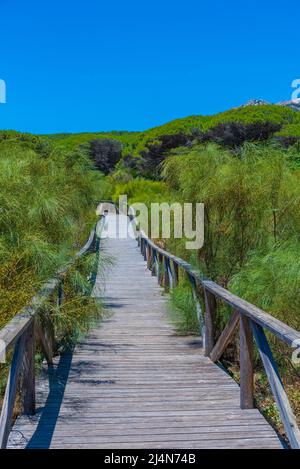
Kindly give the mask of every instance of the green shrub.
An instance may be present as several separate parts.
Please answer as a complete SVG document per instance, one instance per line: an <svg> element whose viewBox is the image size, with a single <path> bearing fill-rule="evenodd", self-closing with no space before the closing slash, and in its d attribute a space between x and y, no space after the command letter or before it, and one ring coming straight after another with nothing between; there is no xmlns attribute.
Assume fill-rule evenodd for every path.
<svg viewBox="0 0 300 469"><path fill-rule="evenodd" d="M300 228L300 218L298 209L300 172L291 168L289 161L289 153L272 146L263 146L247 145L237 155L210 145L206 147L199 147L189 151L180 152L167 159L164 168L164 176L170 191L180 197L182 202L205 203L205 243L203 248L197 252L198 264L204 273L226 286L230 278L240 270L255 250L261 250L281 240L285 240L296 235ZM188 259L190 255L187 251L186 255Z"/></svg>
<svg viewBox="0 0 300 469"><path fill-rule="evenodd" d="M140 178L138 178L128 182L124 184L116 184L113 200L117 203L120 195L127 195L129 204L137 202L142 202L149 206L153 202L158 202L163 201L167 194L167 190L166 186L164 182L152 181Z"/></svg>
<svg viewBox="0 0 300 469"><path fill-rule="evenodd" d="M198 321L196 309L191 288L188 281L182 280L175 288L171 290L170 295L170 315L171 319L174 323L175 327L179 334L187 335L188 334L199 334L199 321Z"/></svg>
<svg viewBox="0 0 300 469"><path fill-rule="evenodd" d="M96 221L95 209L97 200L101 198L102 177L93 168L88 158L79 151L69 154L54 151L46 158L17 140L5 139L0 142L0 305L0 325L2 325L23 306L28 302L43 281L53 274L57 268L62 266L87 239L91 227Z"/></svg>

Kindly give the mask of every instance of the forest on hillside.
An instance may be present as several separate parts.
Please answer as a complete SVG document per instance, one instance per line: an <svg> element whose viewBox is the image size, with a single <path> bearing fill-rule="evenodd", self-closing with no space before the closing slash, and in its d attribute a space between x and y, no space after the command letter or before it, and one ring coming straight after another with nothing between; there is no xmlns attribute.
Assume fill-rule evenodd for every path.
<svg viewBox="0 0 300 469"><path fill-rule="evenodd" d="M193 116L176 120L144 132L122 132L46 135L38 136L12 131L0 131L0 197L1 201L0 224L0 324L2 325L27 303L44 280L68 259L87 237L90 229L95 221L95 206L100 199L112 199L117 202L119 194L128 194L129 202L202 202L205 206L205 243L202 249L193 252L185 249L185 239L155 239L157 243L190 263L202 273L241 297L262 308L296 329L300 330L300 304L299 300L300 280L300 113L280 106L265 105L244 107L211 116ZM198 330L197 318L190 288L184 276L170 297L176 312L174 319L179 334L196 334ZM300 417L300 397L299 392L300 368L291 362L290 353L271 338L273 348L295 411ZM86 311L93 309L87 300L76 301L76 282L84 282L87 266L80 265L70 280L70 300L66 307L64 327L68 327L68 318L75 318L80 329L80 318L85 318ZM279 419L257 356L256 357L256 383L258 400L271 420L279 426ZM238 380L238 341L224 355L223 363ZM217 333L222 330L228 318L229 311L224 307L218 310Z"/></svg>

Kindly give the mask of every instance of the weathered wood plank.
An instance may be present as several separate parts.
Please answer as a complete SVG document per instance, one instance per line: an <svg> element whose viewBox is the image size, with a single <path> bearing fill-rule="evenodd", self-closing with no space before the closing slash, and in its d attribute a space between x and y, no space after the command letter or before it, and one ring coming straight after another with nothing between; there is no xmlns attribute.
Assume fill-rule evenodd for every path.
<svg viewBox="0 0 300 469"><path fill-rule="evenodd" d="M240 401L242 409L246 409L253 408L254 404L253 400L254 392L253 358L253 336L250 321L247 317L240 315Z"/></svg>
<svg viewBox="0 0 300 469"><path fill-rule="evenodd" d="M22 372L22 384L21 388L22 402L22 407L23 413L29 415L33 415L35 412L35 340L34 321L32 323L25 333L25 341L23 357Z"/></svg>
<svg viewBox="0 0 300 469"><path fill-rule="evenodd" d="M233 308L239 311L258 324L271 332L288 345L292 346L294 340L300 340L300 333L264 311L229 292L212 281L204 280L202 283L205 289L215 295Z"/></svg>
<svg viewBox="0 0 300 469"><path fill-rule="evenodd" d="M221 357L228 345L231 341L234 335L236 329L239 323L239 313L236 311L234 311L216 343L210 355L211 360L214 362L218 361Z"/></svg>
<svg viewBox="0 0 300 469"><path fill-rule="evenodd" d="M20 377L20 373L22 365L22 359L24 350L25 340L25 335L22 335L17 341L16 343L11 366L10 369L4 397L2 405L0 420L0 449L6 448L7 443L12 422L12 418L17 389Z"/></svg>
<svg viewBox="0 0 300 469"><path fill-rule="evenodd" d="M214 295L209 291L205 289L205 342L204 346L205 348L205 356L210 356L214 346L214 320L216 309L216 299Z"/></svg>

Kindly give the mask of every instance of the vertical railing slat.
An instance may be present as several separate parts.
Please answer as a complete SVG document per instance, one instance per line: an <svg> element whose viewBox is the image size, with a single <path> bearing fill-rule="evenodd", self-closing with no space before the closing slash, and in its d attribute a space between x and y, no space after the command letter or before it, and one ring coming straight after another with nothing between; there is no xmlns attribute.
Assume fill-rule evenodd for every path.
<svg viewBox="0 0 300 469"><path fill-rule="evenodd" d="M23 413L27 415L34 415L35 411L35 331L34 320L32 323L24 334L25 334L25 342L23 359L22 382L21 392L22 396L22 403Z"/></svg>
<svg viewBox="0 0 300 469"><path fill-rule="evenodd" d="M194 277L190 275L189 276L190 283L192 287L192 291L193 299L195 304L197 317L199 325L199 331L200 335L202 338L203 343L205 343L205 319L204 319L202 310L200 302L198 297L197 288L198 286L196 281Z"/></svg>
<svg viewBox="0 0 300 469"><path fill-rule="evenodd" d="M168 291L170 288L170 282L169 269L168 265L169 259L165 256L163 257L164 271L164 278L163 282L165 290Z"/></svg>
<svg viewBox="0 0 300 469"><path fill-rule="evenodd" d="M11 428L14 406L20 375L22 364L22 359L24 350L25 340L25 334L22 334L15 344L12 361L10 369L4 397L2 407L0 419L0 449L6 448L9 435Z"/></svg>
<svg viewBox="0 0 300 469"><path fill-rule="evenodd" d="M205 289L204 291L205 295L205 329L204 354L209 357L212 350L214 346L214 319L216 311L216 298L212 293Z"/></svg>
<svg viewBox="0 0 300 469"><path fill-rule="evenodd" d="M254 396L253 353L253 336L250 321L248 318L240 314L240 405L242 409L249 409L254 407L253 396Z"/></svg>

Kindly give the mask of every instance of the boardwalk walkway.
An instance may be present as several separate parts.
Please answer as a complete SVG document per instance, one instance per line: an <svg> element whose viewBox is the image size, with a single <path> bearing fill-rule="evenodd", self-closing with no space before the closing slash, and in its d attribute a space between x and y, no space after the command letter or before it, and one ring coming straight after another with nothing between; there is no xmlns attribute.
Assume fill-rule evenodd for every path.
<svg viewBox="0 0 300 469"><path fill-rule="evenodd" d="M10 436L9 447L44 448L280 448L281 444L272 428L268 424L257 409L241 410L239 406L239 387L225 372L203 355L200 341L195 337L180 337L176 335L167 315L167 296L163 296L156 278L151 276L134 240L130 239L107 239L102 242L103 255L114 256L115 262L106 278L104 301L111 314L83 340L77 346L73 354L66 354L57 358L49 376L46 366L37 384L37 414L33 417L22 416L17 419ZM100 288L104 283L100 275L96 285L96 293L100 296Z"/></svg>

